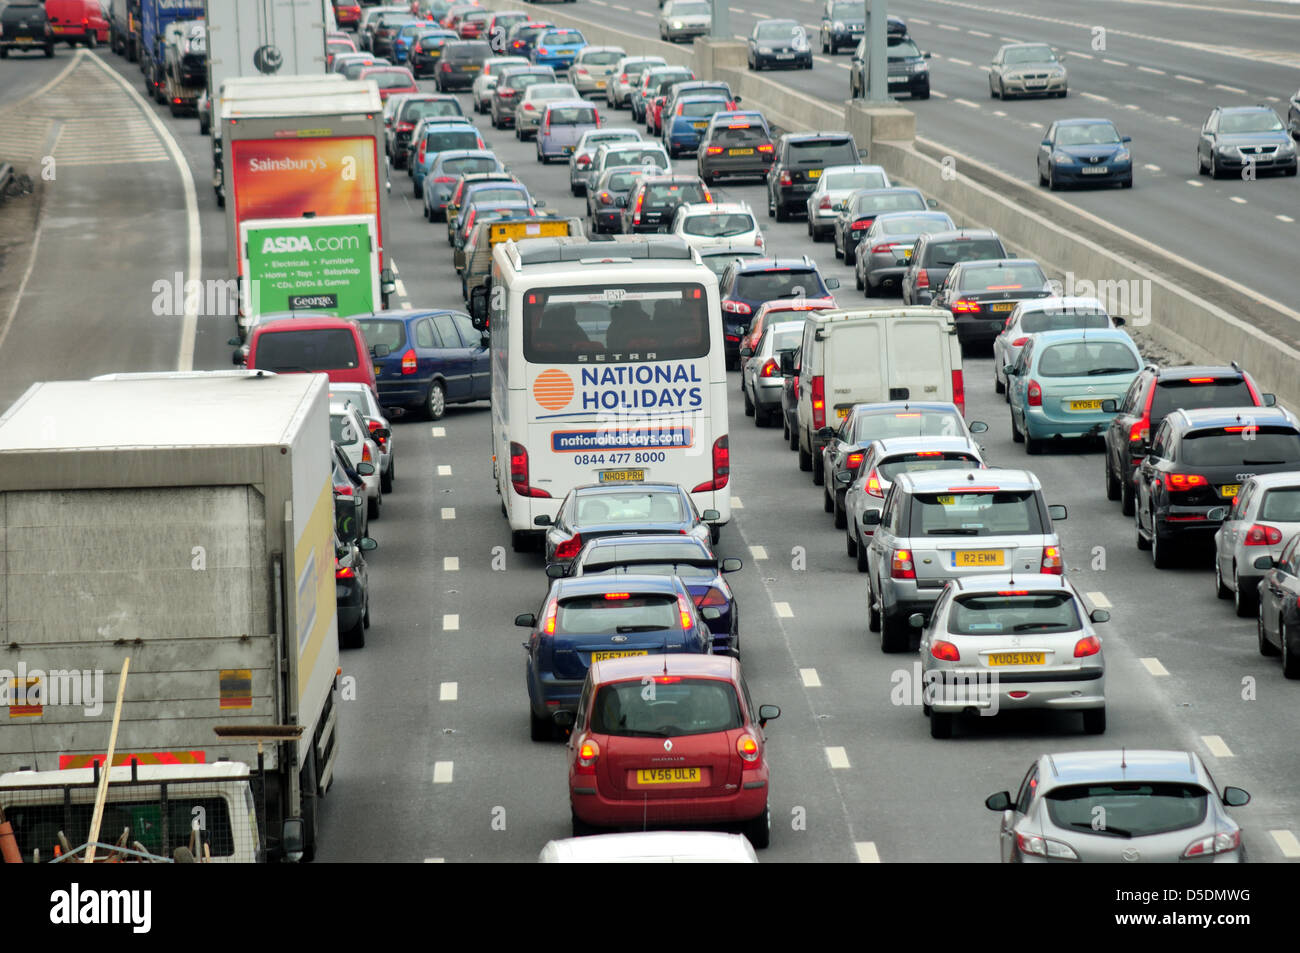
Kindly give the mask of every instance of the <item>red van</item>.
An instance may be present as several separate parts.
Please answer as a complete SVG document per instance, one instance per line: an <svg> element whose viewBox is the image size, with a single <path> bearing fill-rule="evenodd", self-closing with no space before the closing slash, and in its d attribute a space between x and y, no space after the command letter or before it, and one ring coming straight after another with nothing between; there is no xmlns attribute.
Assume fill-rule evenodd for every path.
<svg viewBox="0 0 1300 953"><path fill-rule="evenodd" d="M108 43L109 24L99 0L45 0L46 14L57 41L67 42L70 47L82 42L90 49L98 43Z"/></svg>
<svg viewBox="0 0 1300 953"><path fill-rule="evenodd" d="M256 325L249 336L245 364L248 369L260 369L281 373L319 372L327 374L332 383L365 383L378 398L373 360L388 356L389 348L385 345L369 348L359 326L351 320L329 316L285 318Z"/></svg>

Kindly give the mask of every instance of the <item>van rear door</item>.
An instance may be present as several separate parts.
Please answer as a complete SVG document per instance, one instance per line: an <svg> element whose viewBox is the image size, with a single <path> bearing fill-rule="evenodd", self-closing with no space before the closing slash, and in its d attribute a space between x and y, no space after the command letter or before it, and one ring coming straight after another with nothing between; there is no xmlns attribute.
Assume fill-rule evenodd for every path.
<svg viewBox="0 0 1300 953"><path fill-rule="evenodd" d="M944 322L937 317L899 317L882 322L887 328L888 345L885 350L888 385L892 395L898 399L949 401L953 399L952 371L961 367L951 367L952 355L949 339L956 339L947 333Z"/></svg>
<svg viewBox="0 0 1300 953"><path fill-rule="evenodd" d="M855 403L884 401L890 398L886 389L887 331L885 323L877 318L841 322L829 322L824 336L825 398L828 410L827 425L834 426L846 418Z"/></svg>

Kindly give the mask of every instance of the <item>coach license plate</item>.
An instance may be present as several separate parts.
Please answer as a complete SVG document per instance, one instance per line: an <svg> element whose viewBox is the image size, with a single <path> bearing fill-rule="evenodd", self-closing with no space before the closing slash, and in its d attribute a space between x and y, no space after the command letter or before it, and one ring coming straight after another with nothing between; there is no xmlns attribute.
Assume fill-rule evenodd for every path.
<svg viewBox="0 0 1300 953"><path fill-rule="evenodd" d="M1011 312L1014 308L1014 302L1004 302L991 305L990 310L994 312Z"/></svg>
<svg viewBox="0 0 1300 953"><path fill-rule="evenodd" d="M999 567L1005 565L1005 552L998 550L978 550L976 551L957 551L953 553L953 568Z"/></svg>
<svg viewBox="0 0 1300 953"><path fill-rule="evenodd" d="M702 780L700 767L678 767L670 768L638 769L637 774L637 784L680 784L684 783L699 784Z"/></svg>
<svg viewBox="0 0 1300 953"><path fill-rule="evenodd" d="M591 654L591 662L597 662L612 659L636 656L644 656L648 654L648 650L642 650L638 651L593 651Z"/></svg>
<svg viewBox="0 0 1300 953"><path fill-rule="evenodd" d="M1083 175L1096 174L1104 174L1108 172L1108 167L1102 166L1098 167L1084 167L1081 171Z"/></svg>
<svg viewBox="0 0 1300 953"><path fill-rule="evenodd" d="M992 653L987 657L990 667L1005 666L1034 665L1045 665L1045 652L1013 652L1011 653Z"/></svg>
<svg viewBox="0 0 1300 953"><path fill-rule="evenodd" d="M604 470L599 472L599 483L610 483L644 481L645 477L645 469L626 469L624 470Z"/></svg>
<svg viewBox="0 0 1300 953"><path fill-rule="evenodd" d="M1087 400L1073 400L1069 402L1069 409L1075 411L1101 410L1102 400L1098 399L1089 399Z"/></svg>
<svg viewBox="0 0 1300 953"><path fill-rule="evenodd" d="M1225 498L1235 498L1240 491L1240 484L1234 485L1224 485L1220 487L1220 493Z"/></svg>

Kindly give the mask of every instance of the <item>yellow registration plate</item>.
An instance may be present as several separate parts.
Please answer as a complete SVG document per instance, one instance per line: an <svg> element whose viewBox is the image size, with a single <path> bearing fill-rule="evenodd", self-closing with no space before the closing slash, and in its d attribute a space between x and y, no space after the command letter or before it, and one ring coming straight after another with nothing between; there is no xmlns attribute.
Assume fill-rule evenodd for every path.
<svg viewBox="0 0 1300 953"><path fill-rule="evenodd" d="M909 247L903 250L903 257L909 261L912 256L913 248Z"/></svg>
<svg viewBox="0 0 1300 953"><path fill-rule="evenodd" d="M817 179L822 175L822 170L818 169L808 170L807 174L809 179Z"/></svg>
<svg viewBox="0 0 1300 953"><path fill-rule="evenodd" d="M1011 312L1014 308L1014 302L1002 302L991 305L990 310L994 312Z"/></svg>
<svg viewBox="0 0 1300 953"><path fill-rule="evenodd" d="M598 80L595 84L597 88L602 88L602 89L606 87L606 80Z"/></svg>
<svg viewBox="0 0 1300 953"><path fill-rule="evenodd" d="M728 155L733 156L754 155L754 149L750 148L734 148L728 150Z"/></svg>
<svg viewBox="0 0 1300 953"><path fill-rule="evenodd" d="M702 782L701 768L697 767L678 767L672 768L638 769L637 774L637 784L697 784Z"/></svg>
<svg viewBox="0 0 1300 953"><path fill-rule="evenodd" d="M481 71L481 67L474 65L468 65L463 67L463 70L467 72L477 72Z"/></svg>
<svg viewBox="0 0 1300 953"><path fill-rule="evenodd" d="M993 653L988 656L988 663L991 667L1004 666L1035 665L1045 665L1045 652L1012 652L1010 653Z"/></svg>
<svg viewBox="0 0 1300 953"><path fill-rule="evenodd" d="M645 469L636 469L634 470L611 470L599 471L599 483L616 482L628 482L643 481L645 478Z"/></svg>
<svg viewBox="0 0 1300 953"><path fill-rule="evenodd" d="M592 663L611 659L638 656L644 656L648 654L648 650L640 650L636 651L594 651L590 654Z"/></svg>
<svg viewBox="0 0 1300 953"><path fill-rule="evenodd" d="M699 129L703 129L708 125L707 121L702 121L698 122L693 122L692 124L694 128Z"/></svg>
<svg viewBox="0 0 1300 953"><path fill-rule="evenodd" d="M1098 399L1089 399L1087 400L1073 400L1069 402L1069 408L1074 411L1093 410L1101 410L1102 400Z"/></svg>
<svg viewBox="0 0 1300 953"><path fill-rule="evenodd" d="M1240 484L1234 485L1224 485L1220 487L1220 493L1225 498L1234 498L1240 492Z"/></svg>
<svg viewBox="0 0 1300 953"><path fill-rule="evenodd" d="M849 408L836 408L836 413L838 418L842 420L847 418L849 412Z"/></svg>
<svg viewBox="0 0 1300 953"><path fill-rule="evenodd" d="M378 377L381 375L381 367L375 364L374 369L375 376Z"/></svg>
<svg viewBox="0 0 1300 953"><path fill-rule="evenodd" d="M1000 550L958 551L953 553L953 567L958 568L981 567L995 566L999 567L1005 565L1005 552Z"/></svg>

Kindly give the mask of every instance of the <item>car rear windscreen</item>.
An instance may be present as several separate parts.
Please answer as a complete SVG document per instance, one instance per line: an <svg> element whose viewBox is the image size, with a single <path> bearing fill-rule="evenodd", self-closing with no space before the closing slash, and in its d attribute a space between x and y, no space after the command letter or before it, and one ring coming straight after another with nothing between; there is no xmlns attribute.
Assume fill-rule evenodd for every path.
<svg viewBox="0 0 1300 953"><path fill-rule="evenodd" d="M563 600L559 604L556 619L555 634L581 635L616 634L680 629L680 620L676 596L669 594L653 594L605 593L596 595L575 597Z"/></svg>
<svg viewBox="0 0 1300 953"><path fill-rule="evenodd" d="M883 234L900 235L919 235L949 229L952 223L945 218L923 215L921 216L905 216L883 220L880 224L880 229Z"/></svg>
<svg viewBox="0 0 1300 953"><path fill-rule="evenodd" d="M645 205L650 206L676 205L706 201L703 185L696 183L668 183L647 186L645 193Z"/></svg>
<svg viewBox="0 0 1300 953"><path fill-rule="evenodd" d="M827 173L825 177L825 187L830 190L847 190L865 188L875 189L888 187L888 182L883 172L867 171L848 171L844 172Z"/></svg>
<svg viewBox="0 0 1300 953"><path fill-rule="evenodd" d="M702 100L698 101L690 101L682 103L679 115L686 117L694 117L699 118L712 116L717 112L725 110L727 103L723 100Z"/></svg>
<svg viewBox="0 0 1300 953"><path fill-rule="evenodd" d="M408 72L383 71L383 72L368 74L365 79L375 81L379 89L410 88L416 85Z"/></svg>
<svg viewBox="0 0 1300 953"><path fill-rule="evenodd" d="M482 61L490 58L493 54L491 47L487 42L465 42L447 46L444 52L445 58L461 61Z"/></svg>
<svg viewBox="0 0 1300 953"><path fill-rule="evenodd" d="M1001 635L1005 634L1066 632L1080 630L1081 623L1072 594L1068 592L1019 592L1012 588L996 594L973 594L955 597L948 615L948 633L965 635Z"/></svg>
<svg viewBox="0 0 1300 953"><path fill-rule="evenodd" d="M615 192L627 192L632 188L636 181L642 173L638 172L618 172L611 175L606 179L603 187L606 191Z"/></svg>
<svg viewBox="0 0 1300 953"><path fill-rule="evenodd" d="M803 332L801 327L792 329L774 332L774 339L772 343L772 351L777 352L785 350L795 351L800 345Z"/></svg>
<svg viewBox="0 0 1300 953"><path fill-rule="evenodd" d="M478 133L472 128L461 129L432 132L426 135L427 150L434 153L448 150L465 149L476 149L479 145Z"/></svg>
<svg viewBox="0 0 1300 953"><path fill-rule="evenodd" d="M549 121L552 125L595 125L597 121L597 115L594 107L574 106L550 107L547 113Z"/></svg>
<svg viewBox="0 0 1300 953"><path fill-rule="evenodd" d="M1190 828L1202 823L1207 817L1209 792L1198 785L1178 782L1118 782L1065 785L1045 794L1047 813L1055 826L1096 836L1119 838L1125 841ZM1097 824L1097 817L1105 817L1105 824Z"/></svg>
<svg viewBox="0 0 1300 953"><path fill-rule="evenodd" d="M1258 519L1276 522L1300 522L1300 487L1280 487L1266 491L1258 515Z"/></svg>
<svg viewBox="0 0 1300 953"><path fill-rule="evenodd" d="M773 269L742 274L737 277L735 295L744 299L764 301L793 296L819 297L824 294L820 281L815 273L807 270Z"/></svg>
<svg viewBox="0 0 1300 953"><path fill-rule="evenodd" d="M603 685L597 692L591 710L590 730L595 733L626 737L672 737L729 731L744 727L737 693L730 683L713 679L679 678L669 676L661 681L656 677L653 692L646 692L641 679Z"/></svg>
<svg viewBox="0 0 1300 953"><path fill-rule="evenodd" d="M493 158L484 156L472 156L468 157L451 158L441 163L442 174L450 176L458 176L468 174L490 173L498 170L497 160Z"/></svg>
<svg viewBox="0 0 1300 953"><path fill-rule="evenodd" d="M668 162L664 155L662 150L651 148L642 149L630 148L609 151L606 155L604 166L623 165L635 165L643 167L650 165L660 169L668 169Z"/></svg>
<svg viewBox="0 0 1300 953"><path fill-rule="evenodd" d="M1180 463L1189 467L1202 467L1300 464L1300 434L1290 428L1267 426L1252 427L1248 422L1240 426L1187 433L1183 438L1179 458Z"/></svg>
<svg viewBox="0 0 1300 953"><path fill-rule="evenodd" d="M360 435L352 420L350 415L331 414L330 421L331 439L342 446L350 446L358 442Z"/></svg>
<svg viewBox="0 0 1300 953"><path fill-rule="evenodd" d="M967 491L955 488L944 492L915 493L912 501L910 535L915 537L938 536L965 536L982 537L1004 535L1040 535L1044 533L1036 492L1032 490L1006 491Z"/></svg>
<svg viewBox="0 0 1300 953"><path fill-rule="evenodd" d="M905 472L924 472L936 470L966 470L979 468L982 464L970 454L952 451L921 451L889 457L878 465L877 470L882 478L891 482L895 480L898 474Z"/></svg>
<svg viewBox="0 0 1300 953"><path fill-rule="evenodd" d="M1019 328L1020 332L1027 334L1056 330L1093 329L1101 329L1110 327L1109 318L1104 312L1069 308L1037 311L1025 315L1020 319Z"/></svg>
<svg viewBox="0 0 1300 953"><path fill-rule="evenodd" d="M394 351L404 346L406 342L405 324L399 320L391 320L359 319L358 323L367 344L372 347L382 344Z"/></svg>
<svg viewBox="0 0 1300 953"><path fill-rule="evenodd" d="M553 83L554 79L554 75L547 73L526 73L510 77L505 82L510 88L519 89L524 89L532 85L539 83Z"/></svg>
<svg viewBox="0 0 1300 953"><path fill-rule="evenodd" d="M581 496L576 500L576 515L570 516L570 522L575 526L585 528L607 525L619 525L633 523L682 523L686 518L681 498L677 493L665 491L629 491L614 493L604 493Z"/></svg>
<svg viewBox="0 0 1300 953"><path fill-rule="evenodd" d="M993 239L970 239L936 242L927 245L925 253L925 262L926 266L949 267L963 261L1000 259L1006 256L1006 252L999 242Z"/></svg>
<svg viewBox="0 0 1300 953"><path fill-rule="evenodd" d="M1158 381L1150 408L1151 432L1172 410L1225 407L1246 407L1255 405L1256 401L1245 379L1237 376L1220 378L1206 376L1192 379Z"/></svg>
<svg viewBox="0 0 1300 953"><path fill-rule="evenodd" d="M715 127L710 137L710 144L726 147L752 147L757 143L768 142L769 136L760 125L731 125Z"/></svg>
<svg viewBox="0 0 1300 953"><path fill-rule="evenodd" d="M356 344L352 333L346 329L321 328L309 330L292 330L265 332L257 337L254 358L256 368L273 371L296 372L311 372L360 367Z"/></svg>
<svg viewBox="0 0 1300 953"><path fill-rule="evenodd" d="M619 363L681 361L705 356L710 348L708 297L703 286L695 283L648 283L609 287L604 285L541 289L526 293L523 308L523 348L526 361L544 364L584 364L604 361L613 354ZM653 368L635 376L629 385L671 386L671 368Z"/></svg>
<svg viewBox="0 0 1300 953"><path fill-rule="evenodd" d="M908 191L898 191L900 192L861 196L854 201L853 210L855 214L863 214L902 211L923 210L927 207L923 197L919 193Z"/></svg>
<svg viewBox="0 0 1300 953"><path fill-rule="evenodd" d="M527 201L528 197L527 192L521 188L503 187L486 187L476 189L468 195L468 203L473 204L478 204L500 202L516 202Z"/></svg>
<svg viewBox="0 0 1300 953"><path fill-rule="evenodd" d="M432 101L420 100L403 104L398 122L418 122L421 118L448 116L463 116L458 101L451 99Z"/></svg>
<svg viewBox="0 0 1300 953"><path fill-rule="evenodd" d="M581 62L583 65L604 66L608 66L616 64L623 54L614 49L609 51L594 51L582 56Z"/></svg>
<svg viewBox="0 0 1300 953"><path fill-rule="evenodd" d="M714 213L688 216L683 223L686 234L710 238L731 237L745 234L756 227L752 216L747 213Z"/></svg>
<svg viewBox="0 0 1300 953"><path fill-rule="evenodd" d="M918 436L963 436L965 431L959 415L954 411L930 410L902 410L856 414L852 427L852 439L855 444L896 437Z"/></svg>
<svg viewBox="0 0 1300 953"><path fill-rule="evenodd" d="M853 140L835 138L837 139L814 139L793 141L789 143L791 161L798 167L809 166L814 167L841 164L852 164L858 161L858 152Z"/></svg>
<svg viewBox="0 0 1300 953"><path fill-rule="evenodd" d="M1139 359L1132 349L1119 342L1109 341L1081 341L1053 345L1043 350L1039 356L1036 370L1040 377L1093 377L1136 372L1140 367Z"/></svg>
<svg viewBox="0 0 1300 953"><path fill-rule="evenodd" d="M970 268L962 275L960 289L965 292L996 291L1042 290L1046 284L1046 280L1040 269L1034 265L1008 265L1004 266Z"/></svg>

